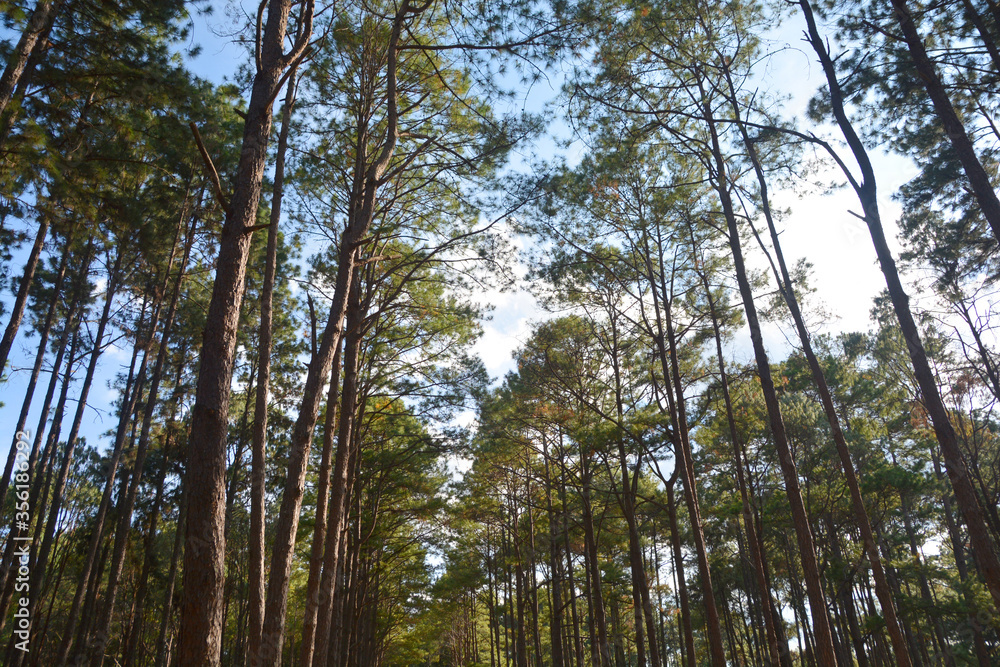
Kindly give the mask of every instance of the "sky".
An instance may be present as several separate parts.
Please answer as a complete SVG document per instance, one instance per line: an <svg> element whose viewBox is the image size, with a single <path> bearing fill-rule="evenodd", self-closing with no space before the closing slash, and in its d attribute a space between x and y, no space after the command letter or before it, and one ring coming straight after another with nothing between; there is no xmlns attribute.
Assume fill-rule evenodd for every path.
<svg viewBox="0 0 1000 667"><path fill-rule="evenodd" d="M872 301L885 285L866 226L848 211L861 211L854 192L845 187L826 194L817 187L810 192L777 189L771 193L773 208L790 210L780 223L782 247L790 267L800 258L806 258L813 264L812 287L831 318L821 324L817 334L869 330ZM759 86L788 96L781 110L786 117L804 118L807 102L820 85L823 75L810 47L801 40L806 23L795 14L765 37L774 53L761 74ZM486 323L477 350L493 377L500 378L513 367L511 355L531 334L531 324L547 317L523 282L516 291L487 295L495 307L493 319ZM902 210L890 195L918 172L909 159L887 154L876 147L870 149L879 185L879 202L891 248L897 257L900 249L895 222ZM765 324L765 341L774 358L783 358L791 349L785 335L775 323ZM753 355L747 328L734 339L730 353L739 361L752 361ZM768 265L757 248L744 248L749 266L762 271ZM539 98L556 96L559 81L553 80L552 86L541 83L533 92ZM845 180L831 169L823 174L829 184ZM835 127L826 127L832 144L840 144ZM555 120L553 131L564 137L567 128ZM550 117L557 117L558 102L548 102L552 107ZM544 105L547 101L538 99L528 104ZM917 292L915 285L908 285L912 296ZM522 246L531 242L527 239L518 239ZM556 144L546 141L546 151ZM572 146L569 162L573 164ZM845 146L842 155L849 156Z"/></svg>
<svg viewBox="0 0 1000 667"><path fill-rule="evenodd" d="M807 257L814 265L813 285L827 309L838 317L822 324L822 332L868 330L872 298L885 287L866 228L847 211L859 209L852 191L841 189L831 194L775 191L774 204L792 211L783 221L782 243L790 265L800 257ZM513 291L483 293L479 299L495 306L491 319L483 323L483 335L475 348L493 378L500 379L513 367L511 353L529 337L532 324L547 317L522 281ZM800 37L804 26L795 16L768 36L777 52L762 75L760 86L779 89L790 97L783 107L786 115L801 116L810 95L817 89L822 74ZM218 3L213 15L195 17L191 39L184 47L200 46L199 56L186 58L190 71L217 84L233 77L247 53L230 38L242 10L235 3ZM107 382L128 360L128 352L113 348L103 355L82 432L93 444L114 424L107 407L115 396ZM0 385L0 423L9 424L12 436L20 404L35 341L21 332L12 351L13 372L6 385ZM904 159L875 152L875 168L880 181L881 203L890 232L894 235L892 221L899 216L899 207L890 194L915 174L915 167ZM536 84L520 101L529 110L540 111L552 104L559 87L559 75ZM775 325L768 325L764 338L773 357L780 358L790 350L786 337ZM747 333L736 336L730 352L737 361L748 361L753 357ZM542 150L549 157L558 149L550 137L537 146L522 148L518 165L525 165L534 151ZM43 374L28 424L34 423L48 377ZM19 276L28 248L28 243L14 256L11 273ZM764 266L758 252L748 254L751 265ZM552 133L566 135L566 126L555 123ZM0 297L10 304L14 295L7 289ZM0 451L4 457L9 443L0 438ZM525 247L531 239L516 238L514 243ZM569 147L571 162L579 147ZM558 116L554 108L548 108L549 117Z"/></svg>

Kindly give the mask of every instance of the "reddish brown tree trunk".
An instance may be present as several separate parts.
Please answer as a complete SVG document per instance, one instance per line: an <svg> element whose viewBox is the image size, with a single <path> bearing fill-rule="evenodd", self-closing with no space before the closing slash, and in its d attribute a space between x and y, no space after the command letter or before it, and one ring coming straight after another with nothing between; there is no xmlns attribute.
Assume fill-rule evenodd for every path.
<svg viewBox="0 0 1000 667"><path fill-rule="evenodd" d="M891 0L894 12L915 68L932 103L935 112L965 172L976 200L996 239L1000 242L1000 203L989 177L977 155L970 137L949 98L945 87L928 55L914 21L906 0Z"/></svg>
<svg viewBox="0 0 1000 667"><path fill-rule="evenodd" d="M845 170L851 184L858 195L899 325L904 338L925 408L931 420L960 511L967 525L976 560L996 607L1000 609L1000 556L992 538L945 405L939 391L916 325L909 307L909 299L902 285L895 262L886 240L880 217L874 172L866 150L846 114L841 91L832 60L819 34L808 0L799 0L807 22L809 39L821 62L827 79L832 108L839 126L862 172L862 182L858 182Z"/></svg>
<svg viewBox="0 0 1000 667"><path fill-rule="evenodd" d="M3 375L11 346L19 328L27 301L29 291L49 227L49 215L43 215L31 250L22 275L9 320L0 344L0 378ZM6 490L6 483L2 483L1 487ZM2 496L0 496L0 504L2 504Z"/></svg>
<svg viewBox="0 0 1000 667"><path fill-rule="evenodd" d="M313 0L302 2L304 30L292 53L283 53L287 23L294 0L269 0L258 60L245 121L243 140L232 199L228 204L222 232L211 301L207 313L195 402L191 411L191 429L184 485L189 489L189 502L199 510L190 514L187 522L179 658L182 664L210 666L219 664L221 647L225 551L225 482L229 403L238 322L245 288L246 265L260 198L272 118L272 104L282 82L283 73L302 56L312 34Z"/></svg>
<svg viewBox="0 0 1000 667"><path fill-rule="evenodd" d="M278 140L266 255L265 271L260 304L260 320L257 352L259 356L251 451L251 494L249 552L249 602L248 654L252 665L259 652L264 615L265 575L264 553L265 545L265 472L266 444L273 336L273 292L277 263L277 240L283 197L285 163L291 115L297 87L296 71L293 67L287 86Z"/></svg>
<svg viewBox="0 0 1000 667"><path fill-rule="evenodd" d="M31 375L24 396L8 458L0 484L0 507L2 507L9 486L16 454L17 433L22 432L25 426L30 406L44 359L48 346L48 339L61 295L62 286L71 252L71 239L66 240L53 284L53 289L48 308L43 324L39 332L40 338Z"/></svg>
<svg viewBox="0 0 1000 667"><path fill-rule="evenodd" d="M816 638L816 652L818 664L822 667L836 667L836 656L828 613L816 556L815 546L807 512L802 497L796 465L789 444L762 336L756 308L743 257L737 222L729 190L727 169L710 104L702 90L704 119L710 134L711 142L713 179L727 223L729 242L738 284L751 336L759 378L786 492L791 508Z"/></svg>
<svg viewBox="0 0 1000 667"><path fill-rule="evenodd" d="M0 116L5 111L12 98L19 81L32 54L38 45L40 36L46 31L46 26L54 15L60 10L63 0L38 0L30 18L21 35L20 39L10 55L3 73L0 77Z"/></svg>

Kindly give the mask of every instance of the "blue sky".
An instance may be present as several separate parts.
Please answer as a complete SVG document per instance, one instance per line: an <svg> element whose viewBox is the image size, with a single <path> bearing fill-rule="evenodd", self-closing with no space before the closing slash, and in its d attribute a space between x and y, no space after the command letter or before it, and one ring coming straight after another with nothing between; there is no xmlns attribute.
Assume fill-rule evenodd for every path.
<svg viewBox="0 0 1000 667"><path fill-rule="evenodd" d="M784 191L775 192L775 203L792 211L784 220L783 244L790 263L805 255L815 266L814 283L819 297L838 318L822 325L826 332L867 329L871 299L884 285L866 229L847 212L858 207L852 193L842 189L830 195ZM531 323L547 317L523 284L513 291L483 293L479 298L495 306L492 319L484 324L484 335L476 348L493 377L500 378L512 368L511 353L530 335ZM190 41L178 47L181 51L194 45L201 47L198 57L186 59L188 68L197 75L219 84L233 77L246 54L242 46L233 43L231 36L244 12L237 3L221 4L212 15L195 16ZM776 47L787 45L761 74L761 86L780 88L790 97L784 106L786 113L800 116L810 95L818 86L821 72L799 39L802 28L795 16L771 35ZM107 383L129 359L129 351L111 348L102 357L81 432L90 443L101 442L102 449L108 445L102 434L114 426L114 418L107 408L116 395ZM13 370L6 385L0 385L0 423L8 424L10 433L0 436L0 456L6 456L27 378L27 373L37 342L23 328L12 351ZM914 173L912 164L900 158L880 155L876 160L886 221L895 220L900 208L889 196ZM530 109L539 110L556 95L559 84L558 75L537 84L520 102ZM533 152L551 156L558 150L551 138L522 151L525 159L516 159L516 168L524 168ZM767 344L778 358L789 348L784 334L773 324L767 330ZM730 353L742 362L751 358L748 336L741 335L736 337ZM33 429L49 375L42 374L28 424ZM13 257L11 274L18 275L27 253L27 245ZM9 304L13 295L6 290L1 297ZM566 126L556 124L553 131L564 134ZM76 405L69 405L66 429Z"/></svg>

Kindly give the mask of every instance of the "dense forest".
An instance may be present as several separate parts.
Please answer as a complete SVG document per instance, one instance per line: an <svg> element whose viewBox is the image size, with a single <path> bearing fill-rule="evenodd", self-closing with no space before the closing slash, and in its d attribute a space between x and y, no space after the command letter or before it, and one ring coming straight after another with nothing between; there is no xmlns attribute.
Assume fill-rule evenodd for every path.
<svg viewBox="0 0 1000 667"><path fill-rule="evenodd" d="M194 75L195 31L214 10L208 0L0 0L0 323L1 327L0 663L12 666L121 665L641 667L749 665L831 667L1000 665L1000 242L1000 5L994 0L265 0L214 4L236 27L224 37L241 55L223 84ZM783 233L797 218L797 197L829 192L826 214L806 222L817 230L847 219L864 232L842 260L845 290L860 263L877 261L881 279L863 330L838 329L808 261L834 251L820 243L785 255ZM528 290L540 307L501 378L491 377L475 346L490 321L512 316L493 304L512 290ZM776 81L773 60L793 49L804 68L798 81ZM882 168L889 157L908 165L907 180ZM794 112L789 85L809 101Z"/></svg>

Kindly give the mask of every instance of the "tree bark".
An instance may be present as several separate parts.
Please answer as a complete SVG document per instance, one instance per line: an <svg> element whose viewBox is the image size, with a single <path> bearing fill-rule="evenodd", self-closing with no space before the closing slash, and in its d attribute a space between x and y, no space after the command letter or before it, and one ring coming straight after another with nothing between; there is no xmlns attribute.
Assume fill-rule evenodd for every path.
<svg viewBox="0 0 1000 667"><path fill-rule="evenodd" d="M182 492L179 499L178 516L175 531L175 535L171 555L171 560L166 582L163 608L155 651L155 660L154 664L158 667L166 667L168 661L167 656L168 644L167 640L170 621L173 614L174 591L178 566L181 555L181 549L183 545L184 527L187 511L186 498Z"/></svg>
<svg viewBox="0 0 1000 667"><path fill-rule="evenodd" d="M278 229L282 207L285 163L292 112L297 88L296 67L292 67L287 84L277 148L269 224L264 278L260 303L260 319L257 352L259 356L252 442L249 566L249 618L248 639L251 664L259 653L264 615L265 577L264 551L265 547L265 465L272 350L273 342L273 293L277 262Z"/></svg>
<svg viewBox="0 0 1000 667"><path fill-rule="evenodd" d="M827 79L833 112L840 128L862 172L862 179L860 183L841 165L860 201L878 259L907 348L921 394L921 399L930 418L943 456L947 473L955 493L955 497L967 526L975 557L996 607L1000 609L1000 556L991 536L952 425L932 371L917 327L909 307L909 298L903 287L881 223L874 172L866 150L846 114L841 90L831 58L818 32L809 1L799 0L807 22L809 39L821 62ZM893 0L894 5L902 0Z"/></svg>
<svg viewBox="0 0 1000 667"><path fill-rule="evenodd" d="M9 320L0 344L0 378L3 375L11 346L19 328L27 301L29 291L49 227L49 216L45 214L40 222L38 230L21 278ZM6 489L6 483L2 483L0 488ZM2 504L2 496L0 496L0 504Z"/></svg>
<svg viewBox="0 0 1000 667"><path fill-rule="evenodd" d="M733 256L736 275L753 346L758 373L786 492L791 508L816 637L817 659L820 667L836 667L836 657L826 603L816 558L815 546L807 513L803 501L796 466L788 441L763 339L751 288L745 267L736 218L727 182L728 178L727 170L710 104L702 89L704 120L710 133L714 183L726 218L730 248Z"/></svg>
<svg viewBox="0 0 1000 667"><path fill-rule="evenodd" d="M61 295L62 288L71 251L71 239L67 239L62 252L59 264L53 284L53 290L48 309L42 326L39 333L40 337L31 376L27 385L13 440L0 484L0 507L2 507L9 486L15 458L17 433L24 430L30 406L47 349L49 336Z"/></svg>
<svg viewBox="0 0 1000 667"><path fill-rule="evenodd" d="M245 273L250 244L250 232L257 215L272 120L272 105L286 69L301 58L312 35L313 0L302 2L304 30L290 54L283 53L287 23L294 0L269 0L262 40L258 45L259 57L248 108L233 195L226 212L211 299L206 320L195 403L192 409L185 484L190 490L189 502L198 509L187 520L179 659L182 664L214 666L220 661L225 551L224 527L226 454L229 404L238 321L245 289Z"/></svg>
<svg viewBox="0 0 1000 667"><path fill-rule="evenodd" d="M46 30L46 26L52 18L59 12L64 0L38 0L30 18L9 58L3 73L0 77L0 116L2 116L12 98L19 81L32 54L39 44L39 38Z"/></svg>
<svg viewBox="0 0 1000 667"><path fill-rule="evenodd" d="M1000 242L1000 203L989 177L977 155L971 139L949 98L943 83L927 53L908 6L906 0L891 0L894 12L917 73L932 103L935 112L965 172L976 200L996 239Z"/></svg>

